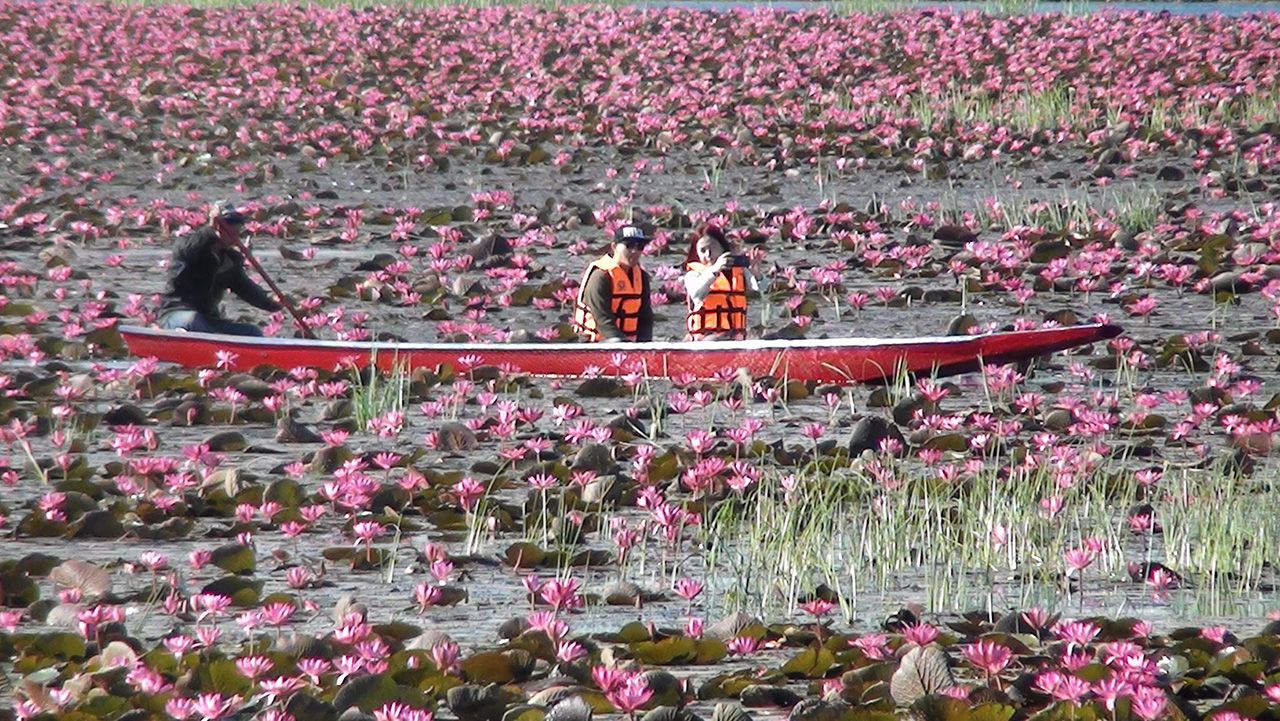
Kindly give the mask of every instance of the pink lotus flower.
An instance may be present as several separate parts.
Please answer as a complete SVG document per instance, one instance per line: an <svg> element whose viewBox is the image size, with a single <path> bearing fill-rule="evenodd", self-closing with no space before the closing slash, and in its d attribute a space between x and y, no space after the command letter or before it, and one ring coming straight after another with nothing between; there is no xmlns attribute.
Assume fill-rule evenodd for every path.
<svg viewBox="0 0 1280 721"><path fill-rule="evenodd" d="M581 597L578 593L580 583L577 579L570 577L563 579L554 579L543 584L539 590L539 594L542 600L552 606L555 611L570 610L580 607L583 602Z"/></svg>
<svg viewBox="0 0 1280 721"><path fill-rule="evenodd" d="M629 718L634 718L635 712L646 704L652 697L654 692L640 674L629 676L624 682L605 694L608 700L621 711L627 714Z"/></svg>
<svg viewBox="0 0 1280 721"><path fill-rule="evenodd" d="M982 671L989 678L995 677L1003 671L1012 659L1013 653L1008 648L993 641L979 641L968 645L963 648L963 654L966 660L976 668Z"/></svg>
<svg viewBox="0 0 1280 721"><path fill-rule="evenodd" d="M931 644L939 638L940 632L936 626L922 622L906 626L902 632L904 637L907 642L920 646L925 646Z"/></svg>

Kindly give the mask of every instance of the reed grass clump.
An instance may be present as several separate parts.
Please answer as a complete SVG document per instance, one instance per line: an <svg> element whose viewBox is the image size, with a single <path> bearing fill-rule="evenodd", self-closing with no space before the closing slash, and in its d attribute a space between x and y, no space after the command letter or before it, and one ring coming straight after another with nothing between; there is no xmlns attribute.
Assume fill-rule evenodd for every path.
<svg viewBox="0 0 1280 721"><path fill-rule="evenodd" d="M372 420L383 417L392 412L403 412L406 406L410 382L407 365L403 363L395 363L389 371L385 372L378 369L375 353L367 370L356 371L352 374L351 395L353 414L359 428L367 428Z"/></svg>

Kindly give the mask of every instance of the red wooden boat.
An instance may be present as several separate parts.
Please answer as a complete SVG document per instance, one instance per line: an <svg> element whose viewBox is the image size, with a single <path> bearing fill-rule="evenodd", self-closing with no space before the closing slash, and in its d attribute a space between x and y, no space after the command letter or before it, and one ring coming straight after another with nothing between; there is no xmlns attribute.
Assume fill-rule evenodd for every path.
<svg viewBox="0 0 1280 721"><path fill-rule="evenodd" d="M381 368L451 365L458 369L489 364L535 375L578 377L599 372L609 375L639 371L650 377L675 377L686 375L705 380L727 370L745 369L752 377L773 377L825 383L855 383L888 379L903 371L944 375L973 371L985 364L999 364L1023 360L1118 336L1122 329L1114 325L1083 325L1070 327L991 333L982 335L885 339L862 338L699 342L653 342L626 344L541 343L397 343L242 337L125 326L119 330L134 356L151 357L189 367L210 367L218 364L243 371L263 364L289 370L300 366L333 369L354 363L363 366L373 361Z"/></svg>

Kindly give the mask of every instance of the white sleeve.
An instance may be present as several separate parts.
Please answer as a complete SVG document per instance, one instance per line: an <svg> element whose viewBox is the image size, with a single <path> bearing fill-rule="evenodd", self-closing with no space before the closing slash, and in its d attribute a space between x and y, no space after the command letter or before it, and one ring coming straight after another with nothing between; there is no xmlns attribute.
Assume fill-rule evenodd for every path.
<svg viewBox="0 0 1280 721"><path fill-rule="evenodd" d="M684 283L690 307L694 310L700 309L705 300L715 279L715 273L694 271L690 270L684 275Z"/></svg>

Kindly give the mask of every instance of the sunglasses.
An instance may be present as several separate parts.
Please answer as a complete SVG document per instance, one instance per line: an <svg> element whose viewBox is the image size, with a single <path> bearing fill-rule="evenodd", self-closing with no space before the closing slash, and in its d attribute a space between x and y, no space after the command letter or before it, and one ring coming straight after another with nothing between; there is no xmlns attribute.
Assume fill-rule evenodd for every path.
<svg viewBox="0 0 1280 721"><path fill-rule="evenodd" d="M626 240L622 242L628 248L634 250L643 250L648 241L637 239L633 240Z"/></svg>

